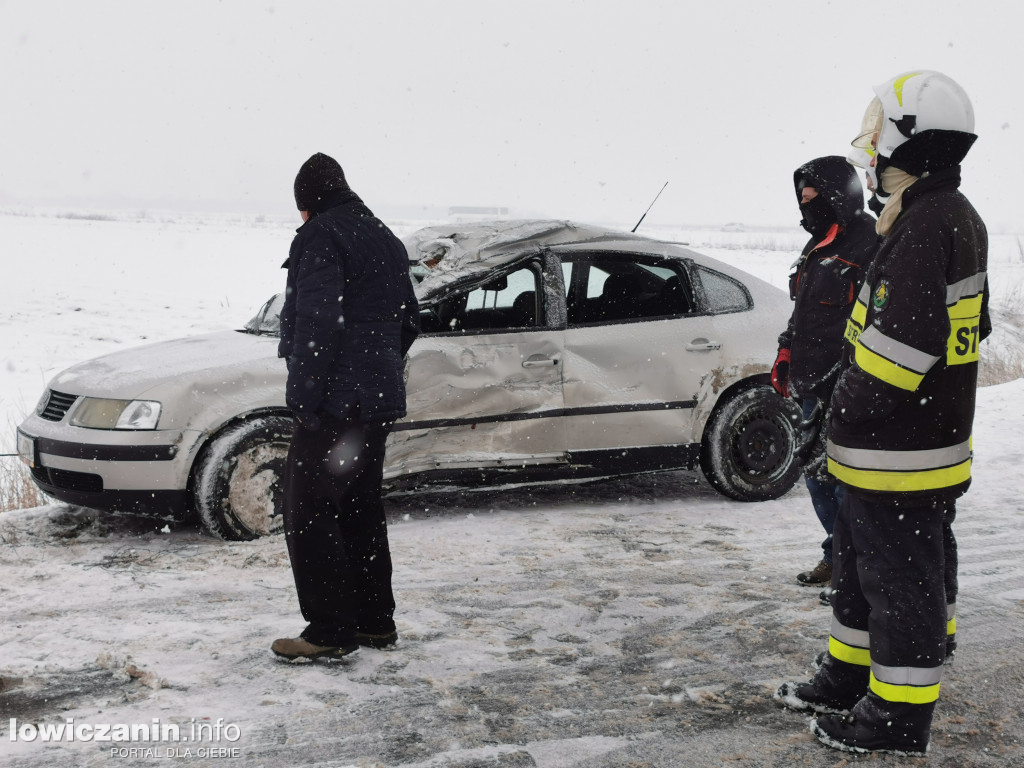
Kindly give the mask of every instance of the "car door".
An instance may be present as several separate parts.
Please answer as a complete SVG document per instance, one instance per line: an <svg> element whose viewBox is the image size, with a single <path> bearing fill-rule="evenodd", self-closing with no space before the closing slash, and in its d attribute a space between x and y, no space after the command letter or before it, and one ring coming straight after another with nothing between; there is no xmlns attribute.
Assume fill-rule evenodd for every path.
<svg viewBox="0 0 1024 768"><path fill-rule="evenodd" d="M571 452L691 444L700 440L694 411L704 388L714 386L716 372L722 364L722 332L715 314L708 311L700 285L695 285L693 269L685 260L643 254L573 251L560 254L568 296L563 395L566 409L566 437Z"/></svg>
<svg viewBox="0 0 1024 768"><path fill-rule="evenodd" d="M563 420L562 369L564 344L564 312L561 276L557 268L545 270L543 258L536 256L510 264L467 283L457 284L421 302L421 335L413 345L407 365L407 418L397 423L389 444L387 477L431 470L456 470L483 467L517 467L564 462L566 457ZM550 290L550 280L557 282L557 290Z"/></svg>

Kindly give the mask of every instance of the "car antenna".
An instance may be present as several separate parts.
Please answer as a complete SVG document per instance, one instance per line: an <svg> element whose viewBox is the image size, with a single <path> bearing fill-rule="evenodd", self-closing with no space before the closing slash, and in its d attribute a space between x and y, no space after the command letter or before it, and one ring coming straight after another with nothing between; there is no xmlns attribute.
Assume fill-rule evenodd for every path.
<svg viewBox="0 0 1024 768"><path fill-rule="evenodd" d="M635 233L638 228L661 194L667 186L668 182L667 180L659 191L652 202L645 211L631 231L631 233Z"/></svg>

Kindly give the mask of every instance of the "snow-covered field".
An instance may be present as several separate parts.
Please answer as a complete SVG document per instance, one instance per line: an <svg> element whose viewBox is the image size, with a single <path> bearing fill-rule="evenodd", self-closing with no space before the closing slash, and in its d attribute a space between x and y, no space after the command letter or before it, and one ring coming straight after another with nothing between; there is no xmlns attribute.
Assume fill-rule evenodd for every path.
<svg viewBox="0 0 1024 768"><path fill-rule="evenodd" d="M0 514L0 766L151 765L162 762L259 766L579 767L666 766L833 766L847 763L812 740L803 717L776 709L769 694L780 681L805 675L827 636L829 613L793 576L816 561L819 528L802 487L775 502L739 505L716 494L697 473L683 472L585 484L408 495L388 499L401 644L392 651L363 650L343 664L286 665L272 659L269 642L302 629L283 538L225 544L191 528L55 505ZM1 453L12 451L14 426L39 397L49 377L72 362L140 343L241 325L283 282L282 263L294 222L160 214L98 218L0 212L6 278L0 283ZM958 507L961 577L958 656L945 675L928 760L868 759L876 765L1024 766L1019 708L1024 679L1024 543L1018 534L1024 494L1024 379L980 391L974 486ZM732 232L695 228L651 229L650 235L681 241L781 285L804 238L799 230ZM1020 237L993 236L992 284L999 325L986 353L1007 361L1022 351L1012 316L1024 277ZM72 721L79 727L178 725L180 738L116 743L97 739L26 740L36 727ZM403 235L420 223L403 221L394 228Z"/></svg>

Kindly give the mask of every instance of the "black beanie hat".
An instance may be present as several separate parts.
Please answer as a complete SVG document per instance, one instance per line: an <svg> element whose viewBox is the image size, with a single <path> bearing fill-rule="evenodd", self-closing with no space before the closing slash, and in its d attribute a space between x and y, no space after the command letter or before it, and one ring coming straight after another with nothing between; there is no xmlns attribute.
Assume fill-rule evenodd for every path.
<svg viewBox="0 0 1024 768"><path fill-rule="evenodd" d="M301 167L294 181L294 193L298 210L314 213L320 212L320 205L330 192L349 189L342 167L336 160L322 153L315 153Z"/></svg>

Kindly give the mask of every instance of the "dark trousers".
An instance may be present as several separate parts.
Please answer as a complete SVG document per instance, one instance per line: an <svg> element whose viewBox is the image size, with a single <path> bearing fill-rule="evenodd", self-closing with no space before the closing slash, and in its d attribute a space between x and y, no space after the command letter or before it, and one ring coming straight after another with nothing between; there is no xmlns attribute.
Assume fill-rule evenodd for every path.
<svg viewBox="0 0 1024 768"><path fill-rule="evenodd" d="M828 563L832 563L834 559L833 549L834 545L834 525L844 493L844 488L836 483L825 482L813 477L805 477L805 484L808 489L813 508L826 535L821 545L823 554L822 559Z"/></svg>
<svg viewBox="0 0 1024 768"><path fill-rule="evenodd" d="M813 476L805 476L805 484L808 490L815 513L825 532L826 536L821 545L823 551L822 560L828 563L832 563L834 558L833 551L833 535L835 522L845 489L836 482ZM817 398L804 398L801 402L802 414L805 421L810 418L819 402Z"/></svg>
<svg viewBox="0 0 1024 768"><path fill-rule="evenodd" d="M947 571L945 565L946 535L952 535L947 522L948 511L944 505L907 506L873 502L846 491L834 526L833 613L842 626L869 632L872 662L892 667L938 667L944 663L946 638L946 591Z"/></svg>
<svg viewBox="0 0 1024 768"><path fill-rule="evenodd" d="M309 624L301 636L315 645L338 646L353 643L355 631L382 634L393 631L395 603L391 586L392 568L381 489L385 444L393 422L361 422L357 411L345 419L323 414L320 428L313 432L298 425L292 439L285 470L283 515L286 539L302 615Z"/></svg>
<svg viewBox="0 0 1024 768"><path fill-rule="evenodd" d="M955 502L950 502L946 505L943 529L944 541L945 587L947 604L955 607L958 591L958 552L957 543L952 528L952 524L955 520L957 510Z"/></svg>

